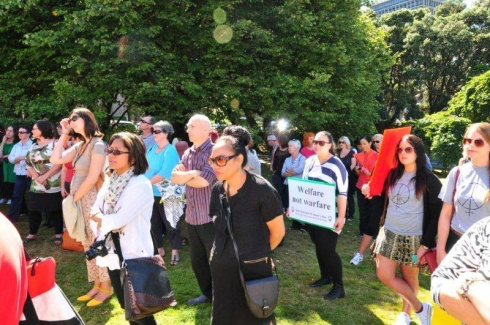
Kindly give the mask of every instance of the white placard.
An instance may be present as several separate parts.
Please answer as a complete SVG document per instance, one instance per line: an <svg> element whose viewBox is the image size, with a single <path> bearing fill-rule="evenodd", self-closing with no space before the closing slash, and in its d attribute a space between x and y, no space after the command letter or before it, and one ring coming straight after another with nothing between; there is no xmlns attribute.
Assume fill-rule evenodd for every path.
<svg viewBox="0 0 490 325"><path fill-rule="evenodd" d="M330 229L334 229L336 218L336 185L334 184L289 177L288 180L290 218L300 222Z"/></svg>

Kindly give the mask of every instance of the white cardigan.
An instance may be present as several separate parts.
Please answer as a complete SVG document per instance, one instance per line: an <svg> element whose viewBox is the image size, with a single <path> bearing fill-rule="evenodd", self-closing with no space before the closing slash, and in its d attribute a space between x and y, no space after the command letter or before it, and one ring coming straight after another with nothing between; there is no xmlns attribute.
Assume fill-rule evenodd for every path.
<svg viewBox="0 0 490 325"><path fill-rule="evenodd" d="M100 233L104 235L113 230L117 230L121 228L120 239L121 248L124 259L129 259L143 257L149 257L154 255L154 248L151 236L151 218L154 200L152 186L149 180L143 175L139 175L131 178L116 204L115 213L111 214L104 214L104 212L107 206L104 202L105 193L109 184L108 178L98 193L94 208L94 213L98 209L103 215Z"/></svg>

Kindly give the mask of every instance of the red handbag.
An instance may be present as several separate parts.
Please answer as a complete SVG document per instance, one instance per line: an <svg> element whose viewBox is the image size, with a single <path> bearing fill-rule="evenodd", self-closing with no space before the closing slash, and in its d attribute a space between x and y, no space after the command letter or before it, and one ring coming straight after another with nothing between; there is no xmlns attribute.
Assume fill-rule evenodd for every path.
<svg viewBox="0 0 490 325"><path fill-rule="evenodd" d="M428 250L422 255L422 259L424 256L431 274L432 273L436 270L437 266L438 268L437 257L437 252L436 248L432 248Z"/></svg>
<svg viewBox="0 0 490 325"><path fill-rule="evenodd" d="M28 292L31 298L33 298L50 290L55 287L55 276L56 264L55 260L51 257L42 258L38 257L35 259L31 259L27 267L28 285Z"/></svg>

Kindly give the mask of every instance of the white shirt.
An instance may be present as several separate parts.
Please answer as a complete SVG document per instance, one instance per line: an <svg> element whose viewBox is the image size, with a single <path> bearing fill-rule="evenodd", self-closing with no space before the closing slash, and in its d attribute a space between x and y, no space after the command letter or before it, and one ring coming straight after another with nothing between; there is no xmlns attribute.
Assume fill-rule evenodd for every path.
<svg viewBox="0 0 490 325"><path fill-rule="evenodd" d="M139 175L131 178L116 204L115 213L111 214L103 214L107 206L104 202L105 193L109 184L109 179L107 179L98 194L94 206L95 210L99 209L102 214L102 224L100 229L100 233L105 235L111 231L121 229L120 236L120 241L123 258L128 259L144 257L149 257L154 255L154 248L150 232L151 226L150 220L151 218L154 200L152 187L150 181L143 175Z"/></svg>
<svg viewBox="0 0 490 325"><path fill-rule="evenodd" d="M26 162L25 160L21 160L20 162L16 163L14 162L16 158L21 156L25 156L32 145L33 144L32 140L29 139L26 143L27 144L24 144L20 141L14 145L8 157L9 162L13 164L14 164L14 172L16 175L20 175L24 176L27 175Z"/></svg>

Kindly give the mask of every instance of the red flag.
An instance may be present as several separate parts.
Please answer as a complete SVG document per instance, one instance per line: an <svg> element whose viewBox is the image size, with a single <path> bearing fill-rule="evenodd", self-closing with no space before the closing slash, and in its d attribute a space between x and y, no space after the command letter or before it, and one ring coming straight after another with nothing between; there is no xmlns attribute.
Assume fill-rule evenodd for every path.
<svg viewBox="0 0 490 325"><path fill-rule="evenodd" d="M382 192L385 180L390 170L395 167L395 154L398 144L404 135L410 134L411 130L411 127L402 127L404 128L390 129L386 129L383 134L383 138L380 150L370 182L370 196L380 195Z"/></svg>

